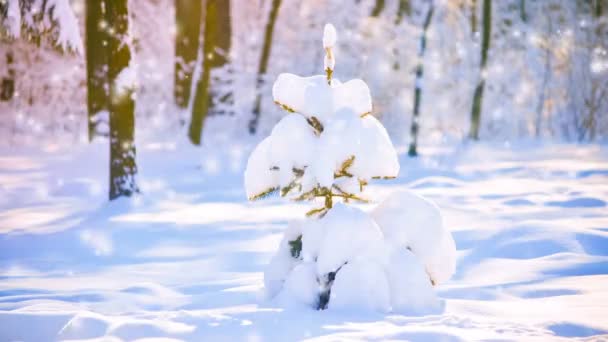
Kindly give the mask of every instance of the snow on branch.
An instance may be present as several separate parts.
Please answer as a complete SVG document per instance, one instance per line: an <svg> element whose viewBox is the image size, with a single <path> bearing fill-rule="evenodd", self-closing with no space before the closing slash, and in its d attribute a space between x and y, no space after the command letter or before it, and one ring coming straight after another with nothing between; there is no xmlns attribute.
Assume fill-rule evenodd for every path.
<svg viewBox="0 0 608 342"><path fill-rule="evenodd" d="M17 39L23 37L23 28L32 35L36 37L48 35L58 47L65 51L72 51L78 54L83 54L83 44L77 19L73 10L70 5L69 0L0 0L0 24L6 31L9 37ZM3 7L7 8L2 16ZM27 39L31 39L30 35Z"/></svg>

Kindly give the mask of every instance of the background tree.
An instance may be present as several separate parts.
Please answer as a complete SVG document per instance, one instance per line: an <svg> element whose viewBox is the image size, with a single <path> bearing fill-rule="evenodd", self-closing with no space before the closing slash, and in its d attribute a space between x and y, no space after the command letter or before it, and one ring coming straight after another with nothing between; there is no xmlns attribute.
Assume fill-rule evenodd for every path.
<svg viewBox="0 0 608 342"><path fill-rule="evenodd" d="M273 33L279 9L281 5L281 0L273 0L271 6L269 17L265 29L264 39L262 48L262 52L258 69L256 85L256 97L253 112L253 117L249 123L249 131L251 134L255 134L258 124L261 111L261 102L262 98L261 89L264 84L266 74L271 50Z"/></svg>
<svg viewBox="0 0 608 342"><path fill-rule="evenodd" d="M2 79L0 86L0 101L10 101L13 97L15 89L15 71L13 67L14 59L12 52L6 52L6 61L5 59L7 70L6 74Z"/></svg>
<svg viewBox="0 0 608 342"><path fill-rule="evenodd" d="M400 24L404 16L411 13L411 7L410 0L399 0L399 5L397 11L395 22L396 25Z"/></svg>
<svg viewBox="0 0 608 342"><path fill-rule="evenodd" d="M375 3L375 4L370 15L370 16L374 17L378 17L384 8L385 4L385 1L383 0L376 0Z"/></svg>
<svg viewBox="0 0 608 342"><path fill-rule="evenodd" d="M101 111L108 110L108 95L107 90L108 74L107 37L106 35L107 23L105 19L105 1L101 0L86 0L86 7L85 28L86 46L87 95L88 127L88 137L90 142L98 133L96 127L100 119L98 115Z"/></svg>
<svg viewBox="0 0 608 342"><path fill-rule="evenodd" d="M204 121L206 117L213 109L219 100L214 95L214 87L212 75L213 70L222 67L227 63L231 42L230 1L226 0L207 0L205 10L203 30L203 43L202 56L198 59L202 65L200 69L201 73L196 85L191 120L189 128L189 137L191 142L196 145L200 145Z"/></svg>
<svg viewBox="0 0 608 342"><path fill-rule="evenodd" d="M423 25L423 29L421 34L418 55L418 63L416 69L414 89L414 106L412 120L410 130L410 138L411 140L408 151L408 156L417 156L417 143L419 128L419 121L421 98L423 77L424 75L424 58L427 42L427 31L432 19L434 11L434 4L431 0Z"/></svg>
<svg viewBox="0 0 608 342"><path fill-rule="evenodd" d="M491 17L492 7L492 0L483 0L483 26L482 35L481 54L480 71L476 88L474 94L471 116L471 123L469 137L475 140L479 140L479 130L483 95L485 84L485 70L487 63L487 56L490 45L491 27L492 21Z"/></svg>
<svg viewBox="0 0 608 342"><path fill-rule="evenodd" d="M134 70L130 67L131 55L129 40L129 17L127 0L113 0L106 3L106 19L108 23L108 30L112 33L108 35L108 72L110 96L109 108L110 136L110 191L109 196L111 200L124 196L130 196L139 191L134 178L137 172L136 161L136 151L134 143L135 105L134 96Z"/></svg>
<svg viewBox="0 0 608 342"><path fill-rule="evenodd" d="M474 38L477 33L477 0L470 0L470 21L471 33Z"/></svg>
<svg viewBox="0 0 608 342"><path fill-rule="evenodd" d="M175 0L175 21L176 25L175 48L174 91L174 96L175 104L182 108L186 108L189 102L193 75L198 53L202 11L202 0Z"/></svg>
<svg viewBox="0 0 608 342"><path fill-rule="evenodd" d="M77 21L68 0L58 0L51 2L45 1L41 2L30 0L5 0L0 2L0 38L21 39L40 45L45 39L50 40L63 51L72 51L78 53L82 53L82 42L79 34ZM7 72L1 79L0 88L0 101L10 101L13 97L16 86L14 64L14 55L12 51L7 51L5 60Z"/></svg>

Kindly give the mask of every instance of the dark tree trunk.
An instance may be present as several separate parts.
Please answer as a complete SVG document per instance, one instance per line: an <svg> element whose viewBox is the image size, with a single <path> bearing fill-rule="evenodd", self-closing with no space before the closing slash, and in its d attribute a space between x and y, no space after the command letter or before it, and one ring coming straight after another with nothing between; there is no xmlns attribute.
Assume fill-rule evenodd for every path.
<svg viewBox="0 0 608 342"><path fill-rule="evenodd" d="M470 0L470 17L471 33L474 38L477 32L477 0Z"/></svg>
<svg viewBox="0 0 608 342"><path fill-rule="evenodd" d="M15 90L15 78L14 61L14 57L12 52L7 52L6 57L7 75L3 78L0 87L0 101L9 101L13 98Z"/></svg>
<svg viewBox="0 0 608 342"><path fill-rule="evenodd" d="M399 4L396 16L395 23L396 25L400 24L404 16L409 15L411 12L410 0L399 0Z"/></svg>
<svg viewBox="0 0 608 342"><path fill-rule="evenodd" d="M204 18L203 44L202 55L199 59L202 64L201 69L201 73L196 85L191 120L189 128L189 137L191 142L196 145L200 145L204 121L207 115L212 112L218 100L215 98L211 74L214 69L221 67L227 63L231 42L230 1L226 0L207 0Z"/></svg>
<svg viewBox="0 0 608 342"><path fill-rule="evenodd" d="M261 111L261 100L262 98L261 89L264 83L265 73L266 75L271 50L274 28L279 9L281 5L281 0L273 0L271 9L265 30L264 41L262 48L262 53L259 65L256 86L256 98L253 111L253 117L249 123L249 131L251 134L255 134L258 124Z"/></svg>
<svg viewBox="0 0 608 342"><path fill-rule="evenodd" d="M474 140L478 140L483 96L485 84L485 67L486 69L488 51L490 46L491 26L491 0L484 0L483 5L483 23L482 38L481 51L480 74L478 83L475 90L474 95L471 116L471 124L469 137Z"/></svg>
<svg viewBox="0 0 608 342"><path fill-rule="evenodd" d="M101 25L105 17L105 2L102 0L87 0L86 5L86 16L85 20L86 38L86 59L87 81L87 99L88 121L88 133L89 141L93 140L97 133L96 125L98 121L97 114L104 110L108 110L108 65L106 44L108 39Z"/></svg>
<svg viewBox="0 0 608 342"><path fill-rule="evenodd" d="M526 1L525 3L525 0L520 0L520 15L521 19L523 22L527 22Z"/></svg>
<svg viewBox="0 0 608 342"><path fill-rule="evenodd" d="M199 48L199 41L202 11L202 0L175 0L175 16L176 26L175 49L174 88L174 100L176 105L182 108L187 108L189 101L193 75Z"/></svg>
<svg viewBox="0 0 608 342"><path fill-rule="evenodd" d="M135 103L133 97L134 90L132 86L123 82L129 78L124 74L130 66L131 55L128 33L129 20L127 0L114 0L106 2L106 20L114 34L108 36L108 73L110 93L109 109L110 115L110 191L109 196L110 200L125 196L130 196L139 191L134 178L137 172L136 161L136 151L134 143L134 129L135 119L134 115Z"/></svg>
<svg viewBox="0 0 608 342"><path fill-rule="evenodd" d="M385 6L385 1L383 0L376 0L374 8L373 8L371 13L370 16L374 17L378 17L384 8Z"/></svg>
<svg viewBox="0 0 608 342"><path fill-rule="evenodd" d="M419 129L419 118L422 87L424 67L423 61L427 42L427 37L426 37L428 28L431 22L434 10L434 5L431 1L423 26L423 30L420 38L420 42L418 54L418 64L416 70L414 101L414 105L412 121L410 131L411 142L408 151L408 156L417 156L417 144Z"/></svg>

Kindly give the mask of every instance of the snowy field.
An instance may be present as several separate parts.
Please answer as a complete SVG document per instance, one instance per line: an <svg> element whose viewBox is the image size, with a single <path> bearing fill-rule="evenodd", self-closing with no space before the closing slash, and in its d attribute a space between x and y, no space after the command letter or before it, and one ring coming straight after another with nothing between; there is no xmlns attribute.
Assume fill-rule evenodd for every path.
<svg viewBox="0 0 608 342"><path fill-rule="evenodd" d="M263 297L263 272L289 219L301 218L312 204L285 202L275 198L255 203L246 203L242 174L249 148L234 147L202 151L183 144L138 144L139 183L143 195L107 204L107 144L92 144L65 152L60 150L3 149L0 153L0 341L47 341L66 340L105 341L340 340L515 340L608 339L608 149L597 145L550 145L500 146L478 145L423 149L419 160L401 157L401 176L395 181L375 182L368 191L377 200L400 188L408 188L437 202L457 243L458 263L455 276L437 289L446 307L440 315L414 317L329 310L284 309Z"/></svg>

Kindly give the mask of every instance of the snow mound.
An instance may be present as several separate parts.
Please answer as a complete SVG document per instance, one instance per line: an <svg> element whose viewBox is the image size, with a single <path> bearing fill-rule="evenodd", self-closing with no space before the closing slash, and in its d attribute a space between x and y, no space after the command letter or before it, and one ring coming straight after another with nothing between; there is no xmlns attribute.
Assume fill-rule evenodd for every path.
<svg viewBox="0 0 608 342"><path fill-rule="evenodd" d="M440 310L441 306L424 267L418 258L409 250L402 248L393 248L389 253L389 262L386 270L391 298L392 311L404 314L420 315L434 313Z"/></svg>
<svg viewBox="0 0 608 342"><path fill-rule="evenodd" d="M368 214L357 208L351 207L338 203L329 211L325 217L321 220L326 231L319 248L319 253L317 261L317 271L320 276L324 276L337 270L345 264L352 261L358 256L367 252L369 247L377 243L381 243L383 237L382 233L377 225Z"/></svg>
<svg viewBox="0 0 608 342"><path fill-rule="evenodd" d="M291 221L284 233L283 238L279 244L279 247L276 253L271 259L264 272L264 283L266 296L269 298L276 296L282 289L285 281L290 273L298 264L301 261L291 255L291 247L288 243L297 239L302 233L302 221Z"/></svg>
<svg viewBox="0 0 608 342"><path fill-rule="evenodd" d="M285 282L283 293L281 293L280 298L281 302L286 306L290 306L303 305L311 307L317 306L319 295L319 285L317 280L315 264L312 262L305 262L297 265L289 274Z"/></svg>
<svg viewBox="0 0 608 342"><path fill-rule="evenodd" d="M415 239L404 240L397 232L419 232L414 229L408 229L410 223L417 224L421 221L402 220L399 226L389 226L389 230L382 230L371 215L359 209L338 203L322 218L291 222L287 229L276 254L269 264L264 276L268 296L278 298L279 303L286 306L301 305L316 308L369 310L383 312L390 311L413 315L437 313L443 306L434 291L431 277L435 275L437 279L445 280L443 272L453 267L453 259L440 260L440 256L432 255L434 264L426 262L427 254L416 254L413 247L423 246ZM433 204L412 194L414 199L402 200L390 206L392 197L378 208L408 212L412 207L424 213L425 206ZM415 200L422 201L423 205L403 208L402 204L410 205ZM433 249L432 237L428 237L425 247ZM394 213L390 211L380 218L390 218ZM431 216L427 216L428 222L436 226ZM327 296L326 301L324 306L323 296ZM399 193L397 197L407 196ZM373 212L378 215L379 209ZM447 237L439 235L442 239Z"/></svg>
<svg viewBox="0 0 608 342"><path fill-rule="evenodd" d="M332 287L329 305L329 309L348 310L358 310L388 312L390 309L390 289L385 272L379 265L364 259L360 259L345 265L337 274Z"/></svg>
<svg viewBox="0 0 608 342"><path fill-rule="evenodd" d="M454 241L450 232L444 228L441 214L439 208L432 202L409 191L400 191L392 194L383 202L373 210L372 215L375 221L379 226L387 240L391 241L400 247L410 249L422 262L427 272L435 284L439 284L448 280L454 274L456 263L456 250Z"/></svg>

